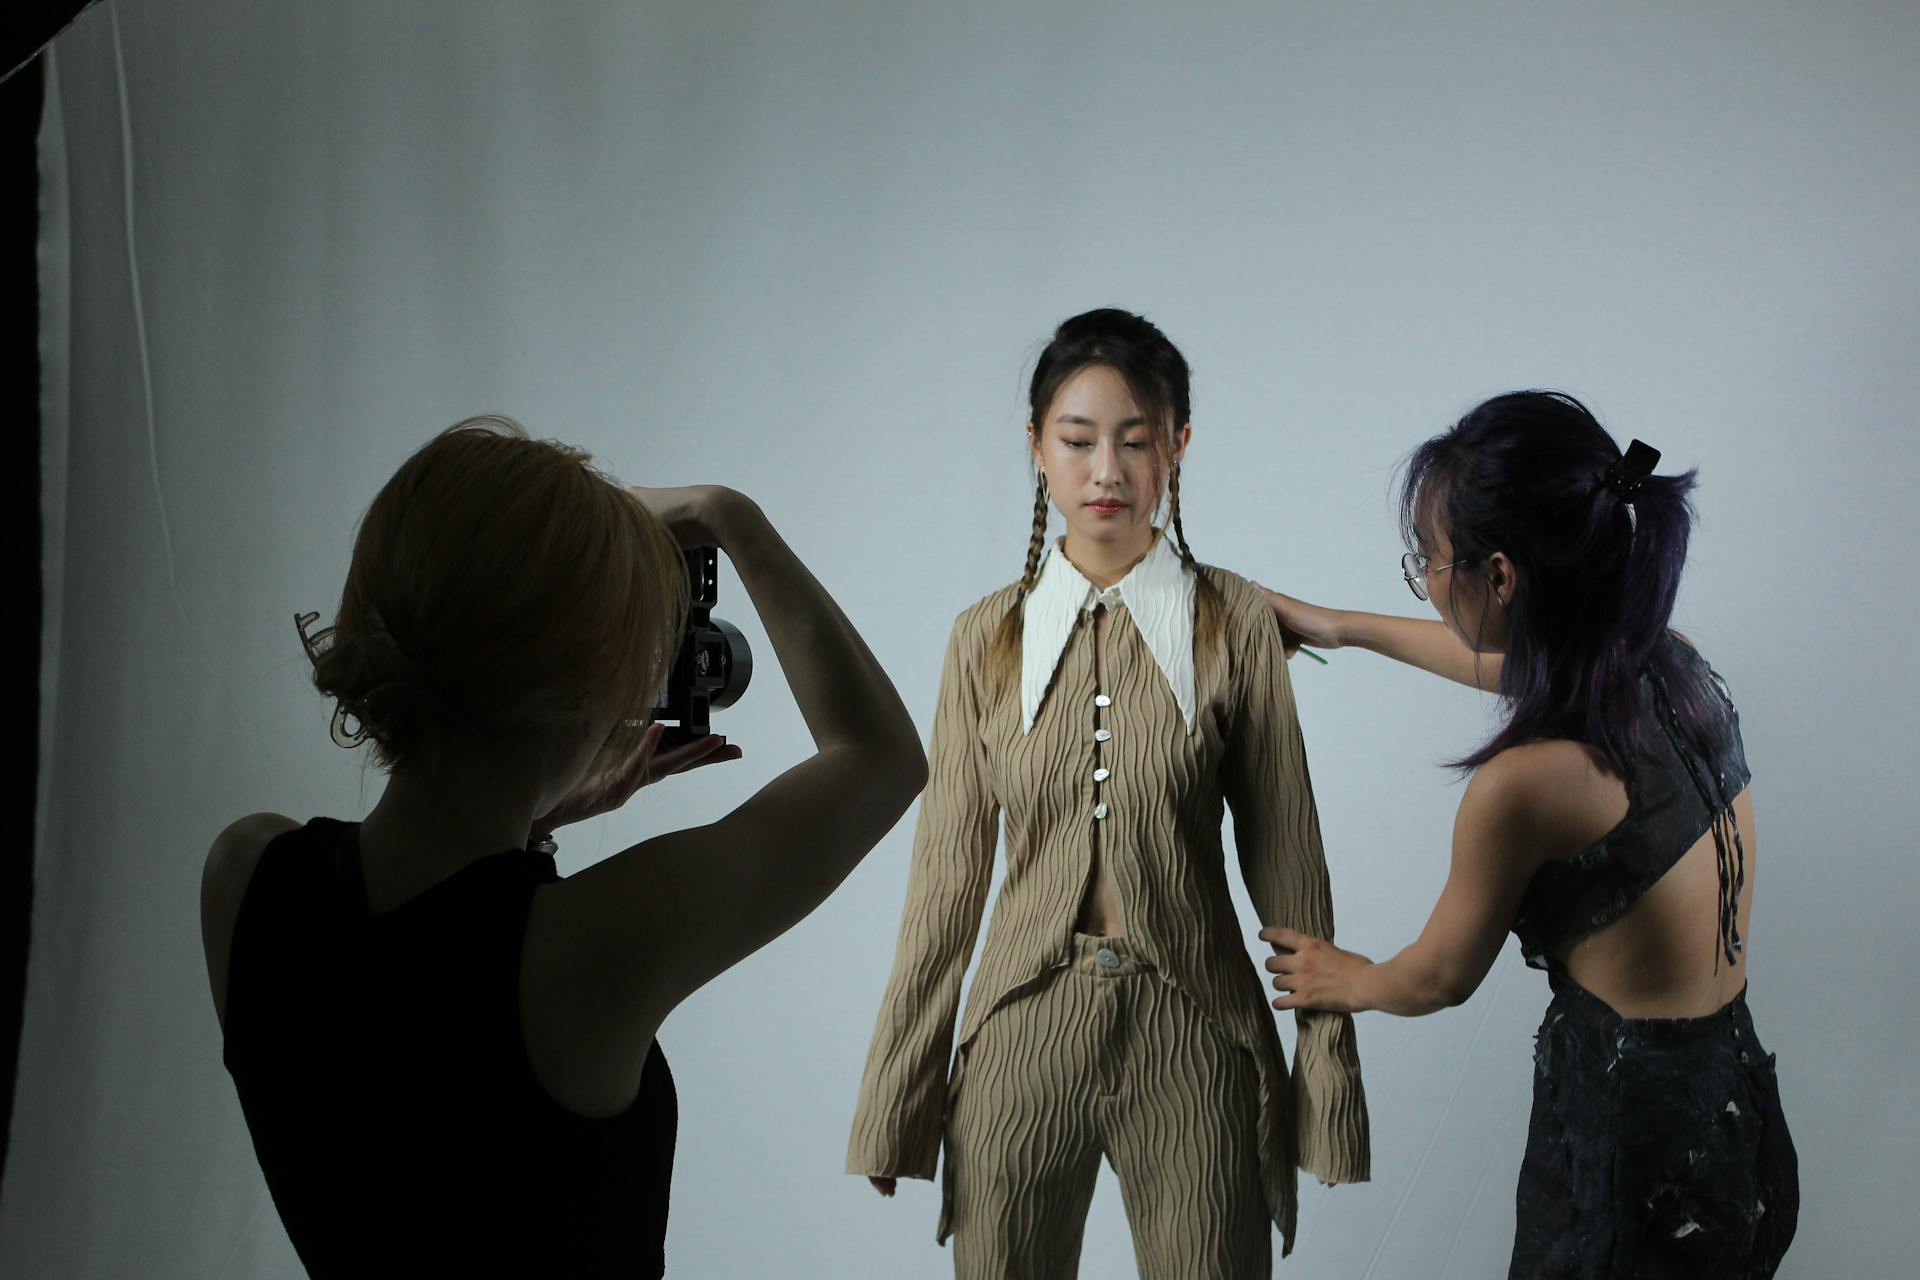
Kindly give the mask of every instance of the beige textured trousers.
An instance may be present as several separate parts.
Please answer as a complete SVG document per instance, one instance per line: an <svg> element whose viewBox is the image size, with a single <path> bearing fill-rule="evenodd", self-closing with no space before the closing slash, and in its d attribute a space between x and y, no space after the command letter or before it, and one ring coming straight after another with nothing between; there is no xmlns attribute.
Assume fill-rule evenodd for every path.
<svg viewBox="0 0 1920 1280"><path fill-rule="evenodd" d="M966 1049L947 1127L946 1213L959 1280L1061 1280L1076 1274L1087 1210L1103 1154L1119 1178L1140 1276L1148 1280L1229 1279L1270 1275L1272 1223L1260 1179L1256 1069L1248 1050L1225 1037L1184 994L1130 954L1125 940L1076 935L1073 963L990 1015Z"/></svg>

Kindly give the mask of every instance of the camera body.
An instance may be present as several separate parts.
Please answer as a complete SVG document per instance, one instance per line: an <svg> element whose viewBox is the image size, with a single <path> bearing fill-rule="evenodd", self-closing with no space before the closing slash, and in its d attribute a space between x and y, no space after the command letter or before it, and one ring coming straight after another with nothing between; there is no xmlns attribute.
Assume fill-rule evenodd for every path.
<svg viewBox="0 0 1920 1280"><path fill-rule="evenodd" d="M732 624L710 614L717 599L717 549L699 546L684 552L690 599L687 621L680 646L655 709L655 719L667 724L660 745L670 747L703 738L710 733L709 712L731 706L747 689L752 675L752 656L746 637Z"/></svg>

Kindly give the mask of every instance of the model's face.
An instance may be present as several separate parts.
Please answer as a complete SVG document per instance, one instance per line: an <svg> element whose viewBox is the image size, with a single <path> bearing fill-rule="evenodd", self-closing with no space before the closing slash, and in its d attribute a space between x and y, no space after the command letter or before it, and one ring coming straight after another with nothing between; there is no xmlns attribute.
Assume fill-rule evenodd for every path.
<svg viewBox="0 0 1920 1280"><path fill-rule="evenodd" d="M1511 562L1502 552L1470 565L1457 565L1453 546L1447 535L1423 521L1417 550L1426 557L1429 568L1424 582L1432 606L1443 622L1472 650L1489 653L1504 652L1510 634L1505 602L1511 598L1515 577Z"/></svg>
<svg viewBox="0 0 1920 1280"><path fill-rule="evenodd" d="M1153 427L1145 419L1124 379L1109 366L1095 365L1082 369L1062 384L1046 411L1046 421L1029 424L1029 440L1037 466L1044 472L1053 501L1075 539L1144 548L1152 537L1152 518L1161 498L1164 471L1156 452ZM1183 424L1176 434L1170 464L1179 462L1190 437L1190 428Z"/></svg>

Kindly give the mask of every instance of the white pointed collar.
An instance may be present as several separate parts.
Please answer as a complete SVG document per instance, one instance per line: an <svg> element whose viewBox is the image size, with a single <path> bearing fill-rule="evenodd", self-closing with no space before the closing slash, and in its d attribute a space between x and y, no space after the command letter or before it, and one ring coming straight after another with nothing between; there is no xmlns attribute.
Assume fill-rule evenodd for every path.
<svg viewBox="0 0 1920 1280"><path fill-rule="evenodd" d="M1024 730L1030 733L1079 614L1100 605L1125 604L1162 673L1191 734L1195 723L1196 694L1192 647L1196 581L1164 534L1158 534L1149 552L1120 582L1103 590L1091 583L1068 559L1057 544L1050 547L1023 608L1021 693Z"/></svg>

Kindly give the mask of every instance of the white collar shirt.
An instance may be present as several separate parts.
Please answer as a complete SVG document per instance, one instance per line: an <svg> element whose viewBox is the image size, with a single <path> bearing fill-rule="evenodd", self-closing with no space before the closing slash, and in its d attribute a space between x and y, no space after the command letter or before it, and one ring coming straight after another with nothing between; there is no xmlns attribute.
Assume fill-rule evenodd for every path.
<svg viewBox="0 0 1920 1280"><path fill-rule="evenodd" d="M1109 609L1124 604L1159 668L1191 734L1195 727L1196 702L1193 642L1196 591L1194 575L1161 532L1148 552L1118 583L1104 589L1096 587L1068 559L1058 544L1051 546L1023 606L1021 700L1024 730L1031 732L1069 638L1081 615L1103 606Z"/></svg>

